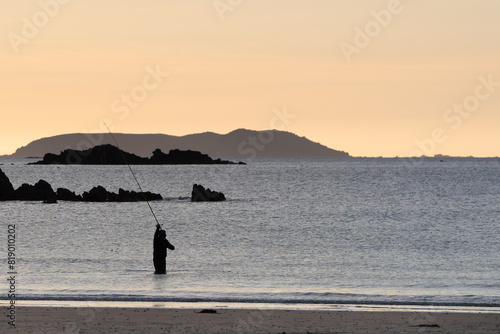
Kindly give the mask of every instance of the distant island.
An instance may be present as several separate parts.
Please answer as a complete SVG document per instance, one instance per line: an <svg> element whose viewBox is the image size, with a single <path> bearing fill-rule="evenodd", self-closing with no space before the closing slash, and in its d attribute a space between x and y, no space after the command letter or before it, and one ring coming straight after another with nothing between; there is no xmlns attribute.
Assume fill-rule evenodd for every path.
<svg viewBox="0 0 500 334"><path fill-rule="evenodd" d="M174 136L162 134L114 134L122 150L126 151L141 157L150 156L152 152L158 149L163 152L169 152L176 149L202 152L210 157L223 158L250 159L255 158L345 158L350 157L349 153L332 149L303 137L298 136L290 132L274 130L262 131L239 129L226 134L219 134L208 132L183 136ZM108 133L76 133L53 136L36 140L18 149L10 157L24 158L29 157L43 157L47 153L57 154L68 149L84 151L93 147L108 144L115 144L112 136Z"/></svg>
<svg viewBox="0 0 500 334"><path fill-rule="evenodd" d="M196 151L187 150L183 151L176 149L171 151L167 154L163 153L160 149L156 149L150 158L140 157L134 154L126 152L110 144L96 146L86 150L79 150L67 149L58 154L48 153L44 155L43 159L31 164L41 164L45 165L52 164L71 164L94 165L122 165L126 164L139 165L154 165L209 164L246 164L242 162L237 163L230 161L218 159L213 159L206 154Z"/></svg>

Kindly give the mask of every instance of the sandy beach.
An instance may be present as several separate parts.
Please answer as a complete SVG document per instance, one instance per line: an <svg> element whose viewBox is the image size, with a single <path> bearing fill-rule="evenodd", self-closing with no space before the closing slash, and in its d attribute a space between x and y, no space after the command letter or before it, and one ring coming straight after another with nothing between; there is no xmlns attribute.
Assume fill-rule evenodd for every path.
<svg viewBox="0 0 500 334"><path fill-rule="evenodd" d="M12 328L8 323L7 310L4 306L0 333L500 333L500 313L427 313L397 312L333 311L248 310L238 309L209 309L217 313L204 313L202 309L129 308L99 308L51 307L21 307L16 309L16 327Z"/></svg>

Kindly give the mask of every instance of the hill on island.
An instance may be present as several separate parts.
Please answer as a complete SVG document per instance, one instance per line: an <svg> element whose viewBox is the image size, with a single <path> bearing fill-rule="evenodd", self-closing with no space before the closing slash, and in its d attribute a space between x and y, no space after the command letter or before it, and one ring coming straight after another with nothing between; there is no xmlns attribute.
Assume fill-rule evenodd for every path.
<svg viewBox="0 0 500 334"><path fill-rule="evenodd" d="M113 134L122 150L144 157L150 156L154 150L159 149L164 152L168 152L174 149L199 151L212 157L223 158L332 158L349 157L348 153L332 149L303 137L298 136L292 133L278 130L260 131L241 129L223 135L210 132L180 136L174 136L162 134ZM10 157L42 157L47 153L58 154L66 149L85 150L98 145L109 144L115 145L113 138L109 133L94 134L76 133L53 136L36 140L18 149Z"/></svg>

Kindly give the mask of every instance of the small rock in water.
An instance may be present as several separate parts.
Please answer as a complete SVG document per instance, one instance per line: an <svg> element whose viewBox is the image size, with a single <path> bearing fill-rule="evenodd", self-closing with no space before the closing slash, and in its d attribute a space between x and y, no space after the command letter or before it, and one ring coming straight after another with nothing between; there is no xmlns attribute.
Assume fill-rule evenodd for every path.
<svg viewBox="0 0 500 334"><path fill-rule="evenodd" d="M199 312L196 313L216 314L217 314L217 310L211 309L204 309Z"/></svg>

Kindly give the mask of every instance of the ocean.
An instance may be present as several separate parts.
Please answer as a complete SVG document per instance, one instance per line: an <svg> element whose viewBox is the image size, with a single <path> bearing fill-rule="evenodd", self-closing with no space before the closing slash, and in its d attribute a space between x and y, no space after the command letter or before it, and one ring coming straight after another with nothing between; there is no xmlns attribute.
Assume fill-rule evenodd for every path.
<svg viewBox="0 0 500 334"><path fill-rule="evenodd" d="M89 203L60 201L56 204L20 201L0 202L1 221L0 246L4 276L9 279L7 234L9 225L15 225L16 270L16 299L20 302L107 302L137 304L146 302L161 306L183 303L203 303L209 305L279 305L286 308L332 308L343 304L358 307L433 307L500 311L500 159L450 158L417 160L372 158L351 158L347 159L254 159L243 165L131 166L144 190L161 193L165 200L150 203L175 250L168 252L167 275L155 275L152 260L152 245L156 222L145 202L123 203ZM35 160L2 158L0 166L17 189L22 183L35 184L40 178L48 181L54 188L65 187L80 193L100 184L115 193L119 188L138 191L137 186L127 166L26 165ZM193 203L186 199L195 183L223 192L228 201L213 203ZM0 295L0 301L7 302L7 293Z"/></svg>

